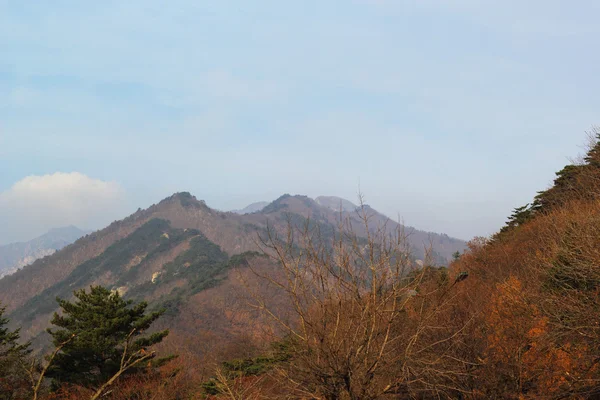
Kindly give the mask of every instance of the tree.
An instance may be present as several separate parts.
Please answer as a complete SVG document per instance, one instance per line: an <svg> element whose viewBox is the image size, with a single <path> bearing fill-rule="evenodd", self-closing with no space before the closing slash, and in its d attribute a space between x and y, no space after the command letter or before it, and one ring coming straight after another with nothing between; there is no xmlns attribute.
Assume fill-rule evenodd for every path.
<svg viewBox="0 0 600 400"><path fill-rule="evenodd" d="M464 325L450 313L455 290L462 285L452 285L441 270L431 266L427 256L424 268L420 268L410 257L408 243L403 231L388 232L385 226L373 228L366 206L362 205L357 212L367 237L358 237L349 220L340 220L338 227L325 235L318 224L305 223L304 227L296 227L290 222L284 238L272 230L267 230L267 237L262 239L263 251L273 258L279 268L262 274L251 265L255 273L285 294L293 312L278 311L278 305L248 285L257 307L271 317L274 323L273 332L279 331L289 339L290 362L282 364L277 371L289 391L303 397L331 400L371 400L389 396L448 398L458 398L467 372L460 351Z"/></svg>
<svg viewBox="0 0 600 400"><path fill-rule="evenodd" d="M6 326L9 322L8 318L3 317L6 307L0 307L0 360L12 354L26 355L30 352L29 348L30 344L29 342L24 344L19 344L18 341L20 337L20 329L17 329L11 332Z"/></svg>
<svg viewBox="0 0 600 400"><path fill-rule="evenodd" d="M453 261L457 261L461 257L461 253L458 251L457 251L452 254L452 259Z"/></svg>
<svg viewBox="0 0 600 400"><path fill-rule="evenodd" d="M10 321L3 316L5 311L5 307L0 307L0 399L6 399L19 398L19 392L23 392L27 390L26 378L20 368L21 362L30 352L30 343L20 344L18 341L20 337L19 329L12 331L6 326Z"/></svg>
<svg viewBox="0 0 600 400"><path fill-rule="evenodd" d="M158 311L146 315L147 303L142 302L132 306L132 300L126 301L116 292L112 292L101 286L91 286L89 294L84 289L74 292L77 301L71 302L59 298L57 300L62 310L62 315L55 313L51 323L61 329L47 329L48 333L52 335L54 346L63 346L54 359L46 376L53 378L56 384L69 383L89 388L99 392L103 390L125 372L130 373L140 369L142 361L154 358L155 353L147 350L147 348L162 341L168 334L168 330L156 332L146 336L142 336L165 311Z"/></svg>
<svg viewBox="0 0 600 400"><path fill-rule="evenodd" d="M538 192L530 209L533 214L549 211L565 205L568 201L576 199L583 200L597 200L600 196L600 128L594 127L592 131L588 133L589 140L586 146L587 152L578 162L565 166L562 170L558 171L552 187L544 191Z"/></svg>

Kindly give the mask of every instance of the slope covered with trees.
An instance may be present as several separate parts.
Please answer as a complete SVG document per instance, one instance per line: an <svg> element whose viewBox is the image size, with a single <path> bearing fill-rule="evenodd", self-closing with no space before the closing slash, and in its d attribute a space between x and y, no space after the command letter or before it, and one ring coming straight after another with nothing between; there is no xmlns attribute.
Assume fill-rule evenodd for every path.
<svg viewBox="0 0 600 400"><path fill-rule="evenodd" d="M475 340L472 350L477 352L479 361L475 371L480 383L476 389L483 395L535 398L596 398L600 393L600 368L598 354L600 343L600 251L600 146L597 135L580 163L570 165L558 172L553 186L539 193L530 206L516 210L504 229L489 240L476 240L471 243L471 249L452 266L453 270L469 271L469 280L465 282L462 296L465 308L479 321L472 335Z"/></svg>
<svg viewBox="0 0 600 400"><path fill-rule="evenodd" d="M506 227L490 238L477 238L470 242L468 251L458 255L448 269L425 266L406 275L408 280L392 276L401 261L396 245L376 237L365 247L340 239L338 247L330 248L298 232L290 237L307 241L301 254L277 241L269 242L286 280L264 276L287 293L295 310L296 319L283 318L279 312L272 312L272 323L284 331L285 357L266 351L263 357L234 360L223 364L206 385L217 398L260 398L379 399L438 398L491 399L594 399L600 396L600 185L600 136L596 136L584 159L560 171L552 187L539 193L530 206L520 208L510 217ZM258 296L259 306L269 309L268 299ZM272 364L273 357L282 361Z"/></svg>

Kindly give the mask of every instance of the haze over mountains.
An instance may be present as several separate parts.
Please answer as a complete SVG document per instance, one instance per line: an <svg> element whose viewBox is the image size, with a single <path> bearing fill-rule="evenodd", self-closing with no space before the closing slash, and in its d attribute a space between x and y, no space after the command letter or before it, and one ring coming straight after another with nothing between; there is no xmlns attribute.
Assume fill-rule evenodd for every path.
<svg viewBox="0 0 600 400"><path fill-rule="evenodd" d="M218 296L233 267L246 263L248 259L258 259L261 264L269 264L258 256L257 238L266 232L267 227L283 233L290 222L299 226L309 221L328 235L340 219L340 203L342 217L354 221L359 237L367 235L355 211L356 206L349 201L333 197L320 197L315 200L305 196L285 195L259 209L262 204L249 206L246 210L259 210L243 214L217 211L188 193L177 193L144 210L139 210L128 217L79 239L71 245L0 280L0 301L11 314L12 321L23 328L25 337L36 337L46 326L51 314L56 308L55 297L70 298L74 290L100 284L115 290L132 299L149 301L151 305L165 307L174 318L178 318L182 309L209 288ZM466 242L446 235L421 231L405 226L414 260L424 258L425 248L431 245L435 262L440 265L446 264L454 252L464 250ZM386 224L390 231L401 226L366 205L365 210L370 216L370 229Z"/></svg>
<svg viewBox="0 0 600 400"><path fill-rule="evenodd" d="M356 205L348 200L335 196L318 196L313 200L319 205L328 208L335 211L340 211L351 212L357 210L357 205ZM270 203L266 201L261 201L250 204L242 209L236 210L231 211L242 215L261 211L265 207Z"/></svg>
<svg viewBox="0 0 600 400"><path fill-rule="evenodd" d="M360 207L348 200L337 196L317 196L314 200L318 205L332 210L337 212L341 211L346 212L355 212ZM231 212L243 215L258 212L260 211L270 203L266 201L261 201L252 203L242 209L231 210Z"/></svg>
<svg viewBox="0 0 600 400"><path fill-rule="evenodd" d="M52 229L45 234L29 241L7 244L0 247L0 277L13 273L20 268L30 264L38 259L52 254L56 251L61 249L89 232L80 229L74 226L67 226L65 227Z"/></svg>
<svg viewBox="0 0 600 400"><path fill-rule="evenodd" d="M358 206L347 200L339 197L333 196L318 196L315 200L316 203L324 207L337 211L351 212L356 210Z"/></svg>
<svg viewBox="0 0 600 400"><path fill-rule="evenodd" d="M251 204L247 206L242 209L236 210L232 210L232 212L242 215L260 211L261 210L269 204L269 202L265 201L259 201L261 202L256 202Z"/></svg>

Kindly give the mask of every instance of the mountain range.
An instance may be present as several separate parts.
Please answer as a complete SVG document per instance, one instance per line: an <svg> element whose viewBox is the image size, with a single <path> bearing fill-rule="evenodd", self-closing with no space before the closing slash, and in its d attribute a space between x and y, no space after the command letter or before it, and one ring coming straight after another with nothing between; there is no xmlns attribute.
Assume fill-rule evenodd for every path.
<svg viewBox="0 0 600 400"><path fill-rule="evenodd" d="M74 226L65 227L52 229L43 235L26 242L11 243L6 245L0 246L0 277L11 274L23 267L32 263L38 259L50 255L75 241L89 232L80 229Z"/></svg>
<svg viewBox="0 0 600 400"><path fill-rule="evenodd" d="M253 205L250 213L223 212L213 209L187 192L175 194L144 210L140 210L122 220L114 222L105 228L82 237L59 251L40 259L10 275L0 279L0 303L7 307L13 325L22 327L22 336L43 341L44 335L40 335L47 326L52 313L57 310L56 297L71 298L74 290L100 284L114 290L135 301L146 300L153 307L166 309L173 336L189 334L190 340L198 340L198 321L215 337L221 337L236 330L245 331L252 318L244 317L245 327L235 327L231 314L224 311L223 303L233 301L232 287L239 286L232 275L233 271L253 260L264 268L275 268L258 253L257 238L270 228L283 233L289 223L300 225L307 222L320 227L322 232L332 232L340 217L352 221L358 235L366 237L366 228L360 224L355 205L346 200L332 197L320 197L314 200L306 196L286 194L260 208ZM369 228L386 225L389 230L401 228L406 232L415 259L424 258L426 247L430 246L436 263L440 265L447 264L454 252L465 250L466 242L441 234L421 231L410 227L402 227L368 206L363 207L369 218ZM228 306L228 310L237 308Z"/></svg>

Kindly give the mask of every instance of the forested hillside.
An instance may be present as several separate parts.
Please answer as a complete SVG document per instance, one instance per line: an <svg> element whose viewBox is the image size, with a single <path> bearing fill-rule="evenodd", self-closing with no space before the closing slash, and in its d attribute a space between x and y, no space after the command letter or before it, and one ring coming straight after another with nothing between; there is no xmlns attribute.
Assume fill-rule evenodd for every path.
<svg viewBox="0 0 600 400"><path fill-rule="evenodd" d="M283 348L266 353L272 358L255 358L221 364L209 387L218 399L247 395L283 398L291 393L293 398L353 399L407 398L526 399L596 399L600 394L600 163L600 146L597 135L580 161L559 171L552 187L539 193L529 205L517 208L503 228L490 238L476 238L469 243L469 250L458 256L448 269L429 266L409 272L408 280L393 275L406 266L398 256L403 250L379 238L365 255L364 246L339 242L340 246L324 255L322 246L310 240L306 254L298 255L275 245L287 281L275 279L287 292L299 316L298 325L291 326L275 315L274 320L288 335ZM294 268L294 260L310 271L307 286L297 287L300 271ZM366 276L356 272L368 266L372 269ZM255 372L265 367L269 372Z"/></svg>

